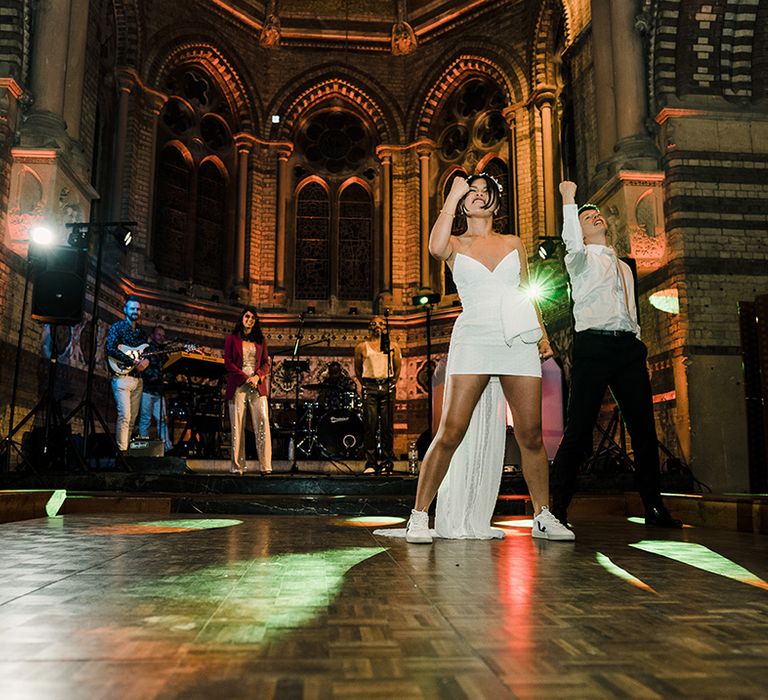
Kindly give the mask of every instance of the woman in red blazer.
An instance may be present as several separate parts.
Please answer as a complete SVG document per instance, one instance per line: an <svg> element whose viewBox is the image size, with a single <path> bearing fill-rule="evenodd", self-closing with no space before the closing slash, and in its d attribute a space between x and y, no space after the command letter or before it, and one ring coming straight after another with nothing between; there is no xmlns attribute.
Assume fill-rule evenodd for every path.
<svg viewBox="0 0 768 700"><path fill-rule="evenodd" d="M270 362L266 344L255 307L247 306L243 310L231 334L226 337L224 351L224 360L227 376L225 397L228 402L232 436L232 460L231 473L246 473L245 442L244 438L246 405L249 407L254 431L261 473L267 474L272 472L272 453L271 438L268 414L267 383Z"/></svg>

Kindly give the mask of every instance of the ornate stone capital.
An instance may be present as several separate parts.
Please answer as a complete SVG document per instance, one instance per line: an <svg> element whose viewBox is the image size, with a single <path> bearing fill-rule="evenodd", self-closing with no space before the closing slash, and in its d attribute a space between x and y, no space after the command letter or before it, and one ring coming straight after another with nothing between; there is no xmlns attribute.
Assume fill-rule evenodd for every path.
<svg viewBox="0 0 768 700"><path fill-rule="evenodd" d="M130 94L138 84L137 76L134 70L130 68L121 66L115 69L115 81L119 92Z"/></svg>
<svg viewBox="0 0 768 700"><path fill-rule="evenodd" d="M556 101L556 89L552 86L539 86L534 93L532 99L535 106L540 110L545 106L553 107Z"/></svg>

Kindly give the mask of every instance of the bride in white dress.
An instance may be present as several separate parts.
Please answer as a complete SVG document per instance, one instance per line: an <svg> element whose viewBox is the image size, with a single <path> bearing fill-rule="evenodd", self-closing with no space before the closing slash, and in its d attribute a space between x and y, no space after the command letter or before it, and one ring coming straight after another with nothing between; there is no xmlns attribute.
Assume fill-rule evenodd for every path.
<svg viewBox="0 0 768 700"><path fill-rule="evenodd" d="M499 185L490 175L482 174L466 178L456 177L428 240L430 253L451 267L463 309L455 324L450 343L445 394L440 425L422 463L415 503L406 529L378 529L374 535L403 536L411 543L430 543L433 537L490 539L503 537L503 532L490 526L501 480L505 441L505 398L510 407L522 459L522 468L534 508L533 537L556 540L574 540L574 535L549 512L548 460L542 442L541 419L541 361L553 355L540 315L523 290L527 279L527 256L520 237L495 233L491 225L501 197ZM452 221L458 210L467 217L467 231L458 236L451 235ZM427 511L437 494L435 529L429 530Z"/></svg>

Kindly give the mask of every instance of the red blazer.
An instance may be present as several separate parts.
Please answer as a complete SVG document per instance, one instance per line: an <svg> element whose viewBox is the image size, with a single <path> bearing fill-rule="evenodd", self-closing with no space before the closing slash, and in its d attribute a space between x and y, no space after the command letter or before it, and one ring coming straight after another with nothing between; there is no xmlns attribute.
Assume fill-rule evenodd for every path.
<svg viewBox="0 0 768 700"><path fill-rule="evenodd" d="M230 400L234 395L236 389L247 381L249 377L242 369L243 363L243 343L239 334L230 334L226 336L224 350L224 363L227 374L225 399ZM270 362L267 349L266 339L262 344L256 343L256 373L261 379L257 387L258 392L260 396L266 396L268 391L267 378L269 374Z"/></svg>

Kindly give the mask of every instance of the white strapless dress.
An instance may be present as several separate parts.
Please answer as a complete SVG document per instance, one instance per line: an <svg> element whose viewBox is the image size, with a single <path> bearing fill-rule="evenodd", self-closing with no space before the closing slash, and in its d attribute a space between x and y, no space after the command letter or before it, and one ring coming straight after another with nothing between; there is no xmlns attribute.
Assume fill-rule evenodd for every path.
<svg viewBox="0 0 768 700"><path fill-rule="evenodd" d="M490 375L491 379L475 408L467 433L452 458L448 472L438 491L434 537L453 539L482 539L503 538L503 531L490 526L498 495L503 467L506 432L506 405L498 375L542 376L537 344L541 331L534 306L520 287L521 264L517 250L512 250L492 271L474 258L457 253L453 273L463 309L453 328L447 363L447 374L471 374ZM405 528L374 530L375 535L405 537Z"/></svg>

